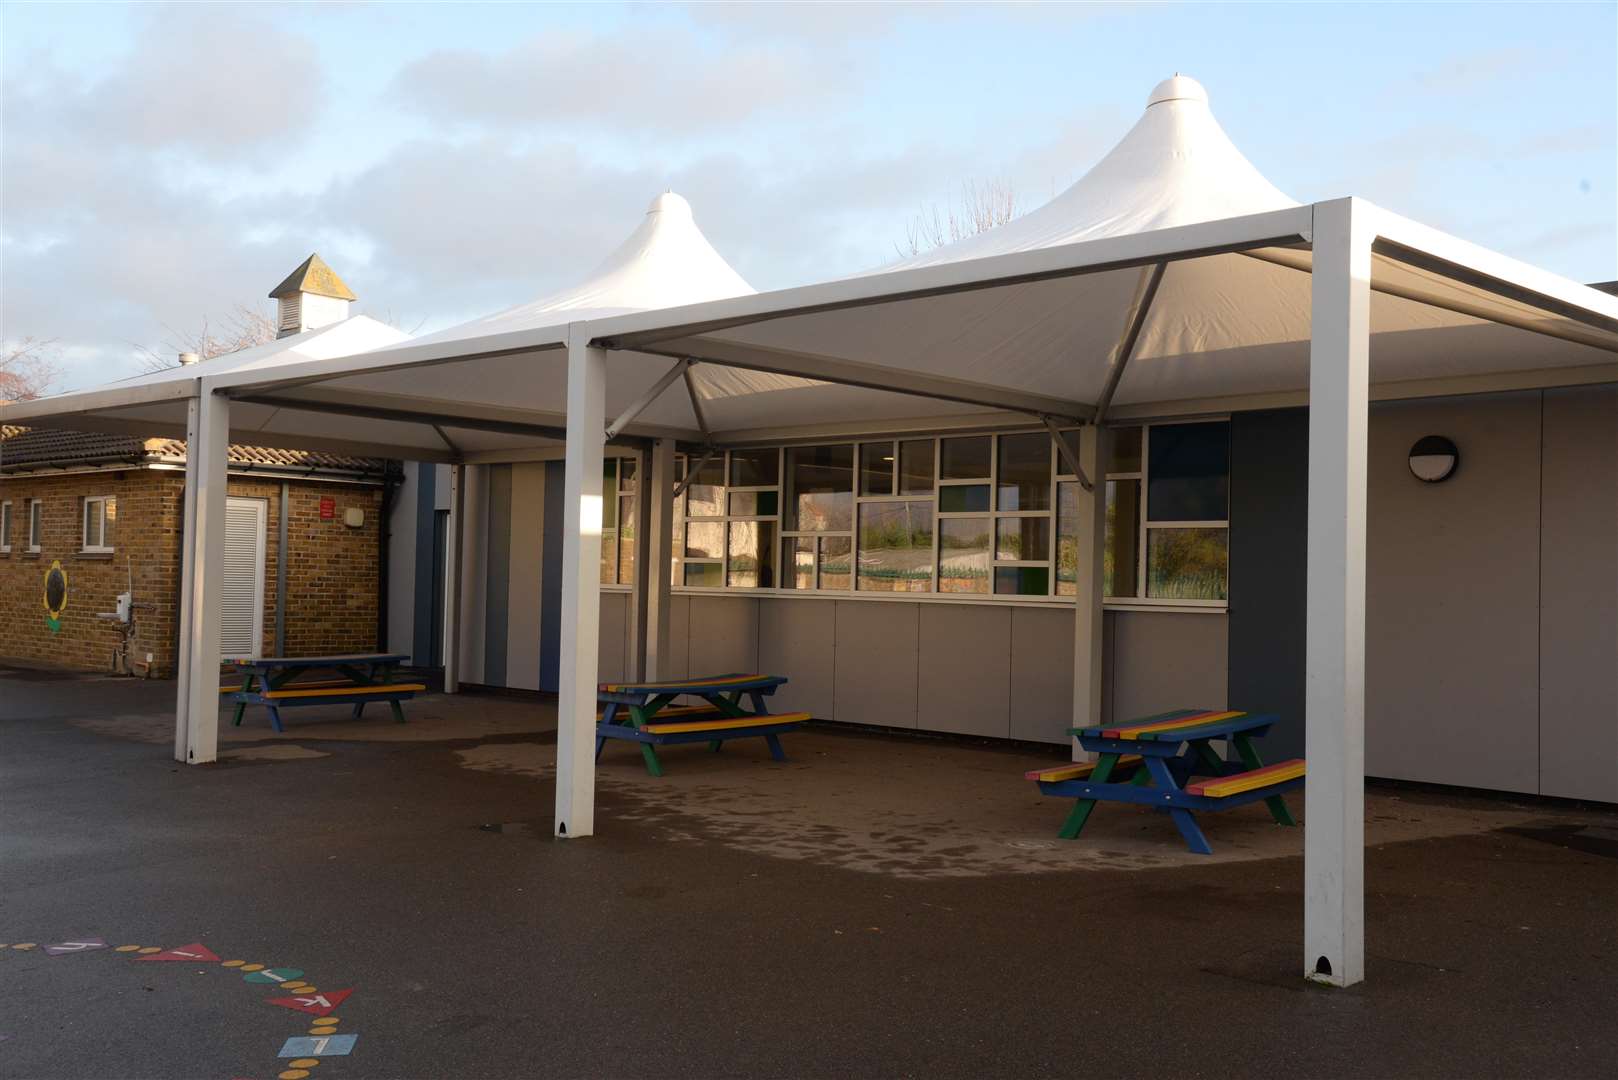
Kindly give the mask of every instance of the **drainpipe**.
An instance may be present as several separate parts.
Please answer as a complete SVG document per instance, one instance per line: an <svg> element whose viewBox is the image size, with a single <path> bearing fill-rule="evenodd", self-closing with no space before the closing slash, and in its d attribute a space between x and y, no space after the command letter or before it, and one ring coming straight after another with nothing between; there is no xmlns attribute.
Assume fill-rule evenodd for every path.
<svg viewBox="0 0 1618 1080"><path fill-rule="evenodd" d="M280 486L276 580L276 609L274 639L274 654L278 657L285 656L287 595L289 483L283 481Z"/></svg>

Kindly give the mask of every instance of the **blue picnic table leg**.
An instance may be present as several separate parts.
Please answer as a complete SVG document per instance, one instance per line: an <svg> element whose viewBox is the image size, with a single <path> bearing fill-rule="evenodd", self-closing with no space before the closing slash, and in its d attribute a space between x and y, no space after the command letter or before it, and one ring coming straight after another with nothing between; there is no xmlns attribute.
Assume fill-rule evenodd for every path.
<svg viewBox="0 0 1618 1080"><path fill-rule="evenodd" d="M267 707L274 731L277 733L284 733L284 729L282 725L277 705L269 704Z"/></svg>
<svg viewBox="0 0 1618 1080"><path fill-rule="evenodd" d="M1057 834L1062 839L1075 839L1079 836L1095 806L1097 800L1090 798L1080 798ZM1119 757L1118 753L1102 753L1099 758L1090 778L1095 783L1104 783L1108 781Z"/></svg>
<svg viewBox="0 0 1618 1080"><path fill-rule="evenodd" d="M1198 854L1211 855L1212 849L1190 810L1178 807L1169 807L1169 813L1191 851ZM1175 791L1180 790L1165 759L1155 756L1147 756L1145 761L1158 788L1165 791Z"/></svg>
<svg viewBox="0 0 1618 1080"><path fill-rule="evenodd" d="M364 708L365 702L354 702L351 714L351 719L356 720L360 719Z"/></svg>
<svg viewBox="0 0 1618 1080"><path fill-rule="evenodd" d="M786 758L777 733L770 733L765 736L768 747L773 759L778 762L784 762Z"/></svg>
<svg viewBox="0 0 1618 1080"><path fill-rule="evenodd" d="M245 698L236 702L233 717L233 726L240 726L243 721L246 704ZM244 694L252 690L255 677L253 673L249 672L244 675L244 681L239 692Z"/></svg>

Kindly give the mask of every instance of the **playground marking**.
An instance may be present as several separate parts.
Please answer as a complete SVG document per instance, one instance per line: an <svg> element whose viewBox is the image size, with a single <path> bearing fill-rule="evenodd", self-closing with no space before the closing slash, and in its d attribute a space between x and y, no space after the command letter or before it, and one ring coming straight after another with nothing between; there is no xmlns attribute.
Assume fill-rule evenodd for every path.
<svg viewBox="0 0 1618 1080"><path fill-rule="evenodd" d="M80 940L69 940L45 947L45 951L48 955L55 956L74 954L108 948L104 939L98 938L88 938Z"/></svg>
<svg viewBox="0 0 1618 1080"><path fill-rule="evenodd" d="M243 976L244 981L257 984L270 983L278 984L288 982L296 983L303 972L298 969L278 969L255 970Z"/></svg>
<svg viewBox="0 0 1618 1080"><path fill-rule="evenodd" d="M267 999L267 1003L314 1015L319 1018L318 1024L336 1024L336 1018L328 1016L354 991L350 988L341 990L318 993L308 992L298 992L286 997Z"/></svg>
<svg viewBox="0 0 1618 1080"><path fill-rule="evenodd" d="M288 1039L277 1056L285 1058L311 1056L316 1057L349 1055L357 1039L356 1033L316 1037L293 1037Z"/></svg>
<svg viewBox="0 0 1618 1080"><path fill-rule="evenodd" d="M194 943L140 957L143 961L166 962L202 962L217 963L220 958L208 948L200 943ZM147 950L141 950L143 954Z"/></svg>

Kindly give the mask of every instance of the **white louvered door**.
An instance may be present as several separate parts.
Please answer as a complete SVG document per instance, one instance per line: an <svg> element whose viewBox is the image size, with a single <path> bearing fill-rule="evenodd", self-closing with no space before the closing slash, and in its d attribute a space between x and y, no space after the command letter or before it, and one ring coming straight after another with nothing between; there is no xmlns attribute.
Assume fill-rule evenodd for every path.
<svg viewBox="0 0 1618 1080"><path fill-rule="evenodd" d="M223 574L221 596L221 656L226 659L259 657L262 651L263 604L266 546L267 502L259 499L228 497L226 509Z"/></svg>

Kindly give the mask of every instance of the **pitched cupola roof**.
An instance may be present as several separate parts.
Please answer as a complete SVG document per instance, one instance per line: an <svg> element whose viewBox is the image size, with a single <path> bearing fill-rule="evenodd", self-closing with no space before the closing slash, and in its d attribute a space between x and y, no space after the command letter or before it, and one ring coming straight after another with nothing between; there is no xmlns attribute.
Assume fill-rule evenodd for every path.
<svg viewBox="0 0 1618 1080"><path fill-rule="evenodd" d="M281 283L267 295L273 300L301 293L323 296L354 302L358 298L317 253L313 253Z"/></svg>

